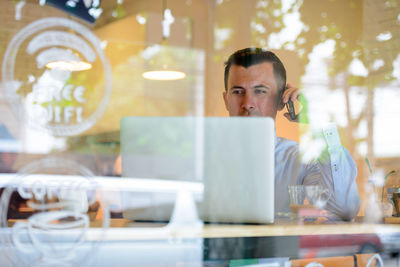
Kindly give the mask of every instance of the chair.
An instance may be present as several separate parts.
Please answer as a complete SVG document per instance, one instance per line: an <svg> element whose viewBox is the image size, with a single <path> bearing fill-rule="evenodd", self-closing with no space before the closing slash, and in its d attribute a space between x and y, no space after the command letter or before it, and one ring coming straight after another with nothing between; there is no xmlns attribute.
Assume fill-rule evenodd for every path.
<svg viewBox="0 0 400 267"><path fill-rule="evenodd" d="M379 254L358 254L351 256L329 257L316 258L302 259L291 260L291 267L334 267L338 266L345 267L375 267L379 262L379 266L383 266L383 261Z"/></svg>
<svg viewBox="0 0 400 267"><path fill-rule="evenodd" d="M344 267L355 267L355 263L354 258L353 256L342 256L340 257L328 257L318 258L302 259L292 260L291 263L291 267L321 267L319 266L328 267L335 267L339 266Z"/></svg>
<svg viewBox="0 0 400 267"><path fill-rule="evenodd" d="M379 266L384 266L383 263L383 261L379 254L356 254L357 266L358 267L373 267L377 265L377 262L379 262Z"/></svg>

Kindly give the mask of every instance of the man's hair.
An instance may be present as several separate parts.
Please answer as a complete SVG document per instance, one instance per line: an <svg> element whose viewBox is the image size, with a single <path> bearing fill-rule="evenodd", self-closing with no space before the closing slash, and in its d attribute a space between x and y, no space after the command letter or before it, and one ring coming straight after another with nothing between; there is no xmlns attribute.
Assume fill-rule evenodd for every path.
<svg viewBox="0 0 400 267"><path fill-rule="evenodd" d="M260 48L244 48L246 49L239 50L233 53L225 63L224 83L225 87L225 91L227 91L229 70L232 65L244 66L243 67L247 68L251 66L266 62L271 62L273 66L273 70L275 79L277 84L277 88L280 96L282 94L286 86L286 71L281 61L273 52Z"/></svg>

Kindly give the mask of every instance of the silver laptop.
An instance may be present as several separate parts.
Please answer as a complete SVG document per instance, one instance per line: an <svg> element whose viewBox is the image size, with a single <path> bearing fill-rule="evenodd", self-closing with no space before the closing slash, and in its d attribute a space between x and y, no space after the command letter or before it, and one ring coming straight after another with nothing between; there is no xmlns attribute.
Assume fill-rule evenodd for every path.
<svg viewBox="0 0 400 267"><path fill-rule="evenodd" d="M271 118L211 117L125 117L121 121L122 176L135 179L144 178L163 181L170 180L172 184L179 182L186 185L192 183L204 183L204 190L200 192L196 191L192 192L198 205L198 210L202 219L207 222L236 223L273 223L274 219L274 122ZM124 192L122 200L124 211L124 217L135 220L168 221L171 215L176 196L176 192L154 188L153 192ZM187 188L200 188L195 186L187 186Z"/></svg>

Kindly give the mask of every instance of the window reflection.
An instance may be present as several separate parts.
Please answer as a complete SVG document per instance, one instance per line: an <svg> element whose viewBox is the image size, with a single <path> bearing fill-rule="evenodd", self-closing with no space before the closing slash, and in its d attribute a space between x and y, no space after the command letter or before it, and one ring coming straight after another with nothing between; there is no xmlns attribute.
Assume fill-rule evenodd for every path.
<svg viewBox="0 0 400 267"><path fill-rule="evenodd" d="M169 37L167 43L162 43L163 30L163 1L121 1L107 0L90 2L102 8L96 12L97 20L90 24L42 2L0 0L2 7L0 33L0 60L2 64L0 106L0 170L2 174L16 172L32 161L54 155L69 156L91 170L96 176L115 177L121 176L121 119L126 116L228 116L222 98L223 86L223 63L233 51L250 46L271 49L281 58L288 71L288 81L301 89L305 100L302 108L307 110L307 122L299 125L288 122L280 112L277 119L277 135L298 141L308 154L318 154L322 149L315 134L322 124L333 122L338 128L341 141L357 164L358 174L356 180L363 202L358 216L365 216L371 206L375 208L387 200L399 185L400 142L397 137L397 127L400 123L397 104L400 100L400 48L399 44L400 6L397 1L342 0L298 1L293 0L277 1L254 0L244 1L187 1L169 0L167 6L173 17L164 21ZM88 30L83 32L60 25L47 30L43 28L19 43L11 43L21 30L35 22L55 17L75 22ZM145 80L142 73L167 66L186 72L183 79L171 81ZM387 250L397 239L389 234L381 236L373 242L379 250ZM88 35L94 35L99 41L94 45ZM160 56L160 47L164 47L167 53ZM80 130L70 126L85 124ZM103 67L106 60L110 68ZM399 252L395 245L391 251ZM174 147L166 149L172 153Z"/></svg>

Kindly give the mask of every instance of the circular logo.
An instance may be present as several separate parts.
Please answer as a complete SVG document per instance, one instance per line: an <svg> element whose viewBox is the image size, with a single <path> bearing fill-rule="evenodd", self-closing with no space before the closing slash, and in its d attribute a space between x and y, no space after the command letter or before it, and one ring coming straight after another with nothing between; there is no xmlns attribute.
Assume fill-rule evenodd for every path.
<svg viewBox="0 0 400 267"><path fill-rule="evenodd" d="M78 134L92 127L103 114L109 101L112 83L110 66L102 50L100 41L89 29L74 21L62 18L44 18L30 24L17 33L11 41L5 53L2 68L2 72L4 93L8 102L21 119L36 128L42 129L56 136L69 136Z"/></svg>
<svg viewBox="0 0 400 267"><path fill-rule="evenodd" d="M19 266L58 266L61 262L66 265L88 263L96 251L98 245L103 239L104 231L109 225L109 216L107 205L103 205L101 189L92 178L92 173L86 168L72 161L59 158L49 158L40 160L32 163L23 168L4 190L0 200L0 222L2 227L10 230L0 234L0 239L5 246L14 248L6 253L11 261ZM100 224L101 230L88 234L91 223L96 225ZM13 217L13 212L26 220L18 220L12 225L8 225Z"/></svg>

